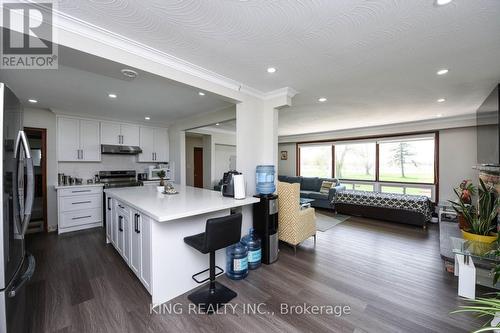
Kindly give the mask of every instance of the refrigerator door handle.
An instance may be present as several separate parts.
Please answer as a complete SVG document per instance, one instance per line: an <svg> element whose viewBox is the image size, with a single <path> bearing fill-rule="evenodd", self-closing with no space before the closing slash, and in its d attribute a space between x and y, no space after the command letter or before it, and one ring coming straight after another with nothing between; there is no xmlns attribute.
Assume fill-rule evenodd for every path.
<svg viewBox="0 0 500 333"><path fill-rule="evenodd" d="M17 164L16 169L17 174L15 178L17 180L15 188L15 194L17 198L19 212L18 215L19 217L17 223L18 231L22 238L24 236L26 231L31 217L35 189L34 178L34 167L29 145L28 140L24 131L19 131L17 140L15 153L16 163ZM26 163L27 173L26 196L22 198L19 194L19 184L24 184L24 179L20 179L19 169L21 166L20 149L22 145L25 157L24 160Z"/></svg>
<svg viewBox="0 0 500 333"><path fill-rule="evenodd" d="M36 267L34 256L28 253L27 252L26 260L28 260L28 266L25 271L17 280L13 282L12 287L7 292L7 296L11 298L15 297L20 289L21 289L26 282L30 280L33 275L35 270L35 265Z"/></svg>

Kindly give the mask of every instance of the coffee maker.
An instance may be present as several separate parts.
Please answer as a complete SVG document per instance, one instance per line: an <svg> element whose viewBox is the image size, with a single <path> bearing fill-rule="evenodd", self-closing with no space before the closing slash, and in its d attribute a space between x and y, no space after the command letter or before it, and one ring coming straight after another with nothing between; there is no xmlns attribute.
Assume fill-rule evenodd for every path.
<svg viewBox="0 0 500 333"><path fill-rule="evenodd" d="M231 170L229 171L224 173L221 188L221 192L223 196L228 197L234 197L235 192L234 189L234 175L241 175L241 173L235 170Z"/></svg>

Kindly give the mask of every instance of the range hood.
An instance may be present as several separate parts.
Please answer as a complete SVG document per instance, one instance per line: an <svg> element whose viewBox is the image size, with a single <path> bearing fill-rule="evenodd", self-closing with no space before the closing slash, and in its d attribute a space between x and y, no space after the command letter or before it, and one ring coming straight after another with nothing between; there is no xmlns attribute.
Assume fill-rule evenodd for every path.
<svg viewBox="0 0 500 333"><path fill-rule="evenodd" d="M122 154L133 155L137 154L142 153L142 149L140 147L136 146L131 146L111 145L101 145L101 153L104 154Z"/></svg>

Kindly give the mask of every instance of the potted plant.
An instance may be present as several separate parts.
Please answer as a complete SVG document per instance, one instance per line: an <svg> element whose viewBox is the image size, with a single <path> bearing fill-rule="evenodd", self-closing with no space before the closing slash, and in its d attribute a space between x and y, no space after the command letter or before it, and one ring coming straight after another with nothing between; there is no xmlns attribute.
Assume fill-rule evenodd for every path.
<svg viewBox="0 0 500 333"><path fill-rule="evenodd" d="M469 313L475 313L479 317L486 317L487 319L483 327L473 332L474 333L495 331L493 332L500 332L500 297L499 299L500 293L496 293L496 298L477 298L473 300L467 300L470 305L460 306L458 310L451 312L451 314L458 313L468 312Z"/></svg>
<svg viewBox="0 0 500 333"><path fill-rule="evenodd" d="M459 202L450 201L453 207L458 214L462 214L467 223L467 227L461 230L464 238L464 239L487 243L491 243L497 240L496 232L497 228L497 223L496 221L498 209L500 208L500 198L496 197L496 192L494 188L485 184L482 179L479 179L480 183L478 205L477 209L473 206L465 203L458 190L454 189L455 192L459 198Z"/></svg>
<svg viewBox="0 0 500 333"><path fill-rule="evenodd" d="M163 186L165 185L164 180L164 179L166 176L166 172L164 170L160 170L157 174L160 179L160 186L164 187Z"/></svg>
<svg viewBox="0 0 500 333"><path fill-rule="evenodd" d="M476 188L470 180L463 180L458 187L454 189L454 191L458 198L459 202L463 204L469 211L474 208L472 205L472 196L476 194ZM459 210L455 209L457 212L457 217L460 229L468 229L469 227L468 223L460 209ZM459 207L462 209L464 207Z"/></svg>

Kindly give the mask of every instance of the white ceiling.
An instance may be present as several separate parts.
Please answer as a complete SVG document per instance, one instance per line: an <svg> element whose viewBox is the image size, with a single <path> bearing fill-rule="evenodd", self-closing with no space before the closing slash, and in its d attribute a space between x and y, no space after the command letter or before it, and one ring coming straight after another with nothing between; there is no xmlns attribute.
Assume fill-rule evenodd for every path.
<svg viewBox="0 0 500 333"><path fill-rule="evenodd" d="M175 120L206 112L210 112L232 106L220 97L207 93L203 97L198 95L199 90L146 72L135 69L139 74L135 80L129 80L121 74L120 70L129 67L118 63L60 46L59 51L59 70L0 70L0 81L6 83L22 101L24 105L30 107L49 108L59 113L89 116L107 119L135 122L144 122L154 124L167 124ZM109 92L117 94L118 98L112 100L108 96ZM32 98L38 100L38 104L30 104L27 100ZM145 121L144 116L150 116L150 121Z"/></svg>
<svg viewBox="0 0 500 333"><path fill-rule="evenodd" d="M141 0L118 0L96 1L62 0L58 2L60 11L140 42L263 91L268 91L288 86L299 91L292 107L280 111L280 135L334 130L434 118L438 114L445 117L473 113L500 78L500 0L455 0L449 5L437 7L434 0L312 0L305 1L267 0L238 1L234 0ZM450 68L450 74L438 78L434 72L443 67ZM269 66L275 66L278 70L273 76L264 70ZM316 99L325 95L329 101L320 105ZM435 99L446 97L447 103L438 104Z"/></svg>

